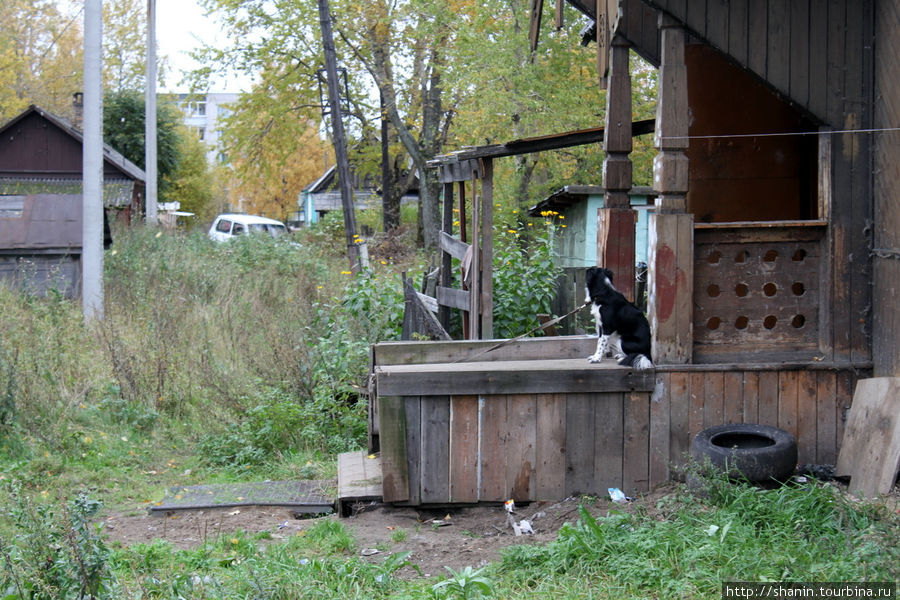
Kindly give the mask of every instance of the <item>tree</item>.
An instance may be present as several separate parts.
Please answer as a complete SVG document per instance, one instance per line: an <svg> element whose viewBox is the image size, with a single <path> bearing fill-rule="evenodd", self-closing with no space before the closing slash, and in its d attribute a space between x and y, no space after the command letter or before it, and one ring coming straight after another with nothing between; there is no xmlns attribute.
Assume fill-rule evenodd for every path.
<svg viewBox="0 0 900 600"><path fill-rule="evenodd" d="M107 94L104 99L103 126L104 141L136 165L143 169L145 165L145 101L143 93L135 91L121 91ZM187 133L181 122L181 115L177 108L168 103L162 103L158 106L157 117L157 160L160 185L159 193L161 201L168 201L170 192L171 179L181 160L181 137Z"/></svg>
<svg viewBox="0 0 900 600"><path fill-rule="evenodd" d="M182 211L192 212L196 215L199 222L210 221L215 216L216 208L214 201L215 192L218 186L216 175L208 166L206 155L206 147L196 134L180 126L178 140L178 150L179 160L172 172L165 176L163 180L167 201L178 201Z"/></svg>
<svg viewBox="0 0 900 600"><path fill-rule="evenodd" d="M33 103L62 116L71 118L74 114L71 96L82 88L82 39L81 22L78 16L63 15L52 0L4 0L0 5L0 123L10 119Z"/></svg>

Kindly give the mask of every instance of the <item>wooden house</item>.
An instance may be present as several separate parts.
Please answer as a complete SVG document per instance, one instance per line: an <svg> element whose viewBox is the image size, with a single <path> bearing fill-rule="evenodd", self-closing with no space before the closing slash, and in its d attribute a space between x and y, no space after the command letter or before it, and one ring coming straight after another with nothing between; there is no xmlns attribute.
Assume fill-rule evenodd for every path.
<svg viewBox="0 0 900 600"><path fill-rule="evenodd" d="M631 169L631 102L629 58L634 51L659 69L658 109L655 121L654 209L648 220L649 303L655 370L651 377L612 365L587 365L590 342L578 336L541 339L498 346L495 342L441 342L436 346L376 345L371 354L376 410L373 441L381 444L385 500L412 503L559 499L575 493L605 493L608 484L634 495L670 479L683 464L692 437L703 428L724 423L754 422L781 427L797 437L800 463L835 464L856 382L863 377L900 375L900 305L894 297L900 277L900 160L892 149L900 138L900 64L896 60L900 35L900 7L896 0L615 0L605 1L566 0L595 23L600 68L606 90L604 206L598 210L597 261L613 269L627 296L635 262ZM449 154L435 161L452 203L454 186L480 185L488 214L492 155ZM490 222L482 220L480 243L489 249Z"/></svg>
<svg viewBox="0 0 900 600"><path fill-rule="evenodd" d="M52 287L69 296L78 296L80 288L80 265L82 228L82 132L70 123L33 105L0 127L0 278L40 294ZM103 149L103 188L105 212L105 245L112 243L107 217L129 220L132 214L141 214L145 181L144 172L106 144Z"/></svg>

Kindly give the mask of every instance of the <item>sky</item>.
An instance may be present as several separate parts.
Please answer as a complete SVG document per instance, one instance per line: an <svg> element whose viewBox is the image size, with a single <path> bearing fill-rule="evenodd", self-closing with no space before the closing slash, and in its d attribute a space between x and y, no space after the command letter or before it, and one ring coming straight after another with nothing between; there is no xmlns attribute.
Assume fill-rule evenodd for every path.
<svg viewBox="0 0 900 600"><path fill-rule="evenodd" d="M160 88L160 92L180 92L187 91L187 85L180 85L183 71L200 66L188 56L190 51L203 43L216 44L224 44L228 41L221 33L215 23L214 18L205 16L205 11L196 0L157 0L157 56L167 56L170 69L166 87ZM211 82L209 92L233 92L246 91L250 81L245 78L230 77L217 79Z"/></svg>

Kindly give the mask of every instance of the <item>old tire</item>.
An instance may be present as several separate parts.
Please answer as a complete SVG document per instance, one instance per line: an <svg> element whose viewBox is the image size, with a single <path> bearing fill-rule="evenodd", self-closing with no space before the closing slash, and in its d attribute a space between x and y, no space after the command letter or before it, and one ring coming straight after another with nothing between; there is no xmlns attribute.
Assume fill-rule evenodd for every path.
<svg viewBox="0 0 900 600"><path fill-rule="evenodd" d="M734 478L743 478L751 482L763 482L773 480L784 481L792 475L797 465L797 446L793 435L786 431L770 426L744 423L720 425L705 429L696 435L691 446L691 456L703 467L708 461L716 471Z"/></svg>

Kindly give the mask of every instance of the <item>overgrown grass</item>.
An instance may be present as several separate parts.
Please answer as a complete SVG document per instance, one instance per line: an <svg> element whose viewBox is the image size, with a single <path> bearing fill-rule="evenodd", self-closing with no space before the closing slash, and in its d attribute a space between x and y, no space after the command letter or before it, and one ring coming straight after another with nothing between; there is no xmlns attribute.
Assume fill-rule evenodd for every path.
<svg viewBox="0 0 900 600"><path fill-rule="evenodd" d="M117 232L115 245L105 256L105 317L101 323L84 325L79 305L54 292L42 298L0 286L0 478L25 480L31 489L65 497L75 490L88 490L112 504L161 495L164 484L183 485L198 481L279 476L319 476L330 471L334 452L361 447L366 434L366 409L361 393L366 383L369 344L398 337L402 316L401 281L390 265L375 264L371 272L351 277L342 259L299 237L299 245L253 237L226 244L213 244L203 234L173 235L139 227Z"/></svg>

